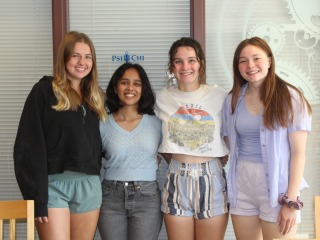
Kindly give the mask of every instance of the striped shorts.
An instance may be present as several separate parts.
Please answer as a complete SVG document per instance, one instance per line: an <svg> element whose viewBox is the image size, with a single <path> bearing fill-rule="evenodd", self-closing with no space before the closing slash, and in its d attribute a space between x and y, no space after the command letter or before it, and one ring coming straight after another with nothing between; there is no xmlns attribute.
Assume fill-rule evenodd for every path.
<svg viewBox="0 0 320 240"><path fill-rule="evenodd" d="M165 213L177 216L193 216L197 219L205 219L224 214L228 212L227 201L227 192L225 176L223 168L219 159L214 159L208 162L191 164L181 163L175 160L171 159L163 192L161 210Z"/></svg>

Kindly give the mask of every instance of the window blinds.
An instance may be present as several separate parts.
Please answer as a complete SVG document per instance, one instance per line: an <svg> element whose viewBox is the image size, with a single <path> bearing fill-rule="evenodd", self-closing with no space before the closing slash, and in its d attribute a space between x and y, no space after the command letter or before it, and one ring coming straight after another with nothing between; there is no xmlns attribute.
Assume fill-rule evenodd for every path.
<svg viewBox="0 0 320 240"><path fill-rule="evenodd" d="M188 0L162 0L158 1L140 0L135 1L125 0L114 1L108 0L95 0L91 1L81 0L69 0L70 16L70 30L75 30L87 33L92 39L96 48L99 74L101 87L102 86L104 90L114 70L127 59L141 64L145 69L152 83L152 87L156 90L161 89L166 84L165 79L165 74L167 69L168 55L169 48L174 41L183 36L190 36L190 5Z"/></svg>
<svg viewBox="0 0 320 240"><path fill-rule="evenodd" d="M15 177L13 162L13 147L18 125L25 100L32 86L39 80L42 75L51 74L53 65L52 56L51 0L12 0L10 1L0 1L0 50L1 54L0 63L1 67L0 82L0 187L0 200L22 199ZM18 223L17 234L18 239L26 239L22 232Z"/></svg>

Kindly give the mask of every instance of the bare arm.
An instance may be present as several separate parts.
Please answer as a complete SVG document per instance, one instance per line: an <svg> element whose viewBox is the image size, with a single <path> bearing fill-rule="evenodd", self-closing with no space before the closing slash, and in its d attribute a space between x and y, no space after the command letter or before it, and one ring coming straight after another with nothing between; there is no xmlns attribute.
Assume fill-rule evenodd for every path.
<svg viewBox="0 0 320 240"><path fill-rule="evenodd" d="M230 147L229 138L226 136L223 137L226 144L230 151Z"/></svg>
<svg viewBox="0 0 320 240"><path fill-rule="evenodd" d="M170 153L161 153L162 157L165 159L168 164L170 163L172 154Z"/></svg>
<svg viewBox="0 0 320 240"><path fill-rule="evenodd" d="M220 157L220 161L221 161L223 167L226 165L229 159L229 155L224 155L226 156ZM224 140L228 148L230 149L230 147L229 140L227 136L226 137L225 135Z"/></svg>
<svg viewBox="0 0 320 240"><path fill-rule="evenodd" d="M307 132L305 131L296 131L298 132L289 133L289 140L291 152L290 171L290 176L288 190L288 197L291 199L296 199L298 191L299 191L301 181L303 176L305 164L305 157L307 138Z"/></svg>
<svg viewBox="0 0 320 240"><path fill-rule="evenodd" d="M303 176L305 164L305 157L307 137L307 131L297 131L295 132L289 133L289 142L291 151L290 168L290 175L288 189L287 193L290 200L296 201L299 191L301 181ZM290 209L286 206L282 206L279 214L278 221L280 225L280 231L283 235L287 234L295 223L296 217L296 209Z"/></svg>

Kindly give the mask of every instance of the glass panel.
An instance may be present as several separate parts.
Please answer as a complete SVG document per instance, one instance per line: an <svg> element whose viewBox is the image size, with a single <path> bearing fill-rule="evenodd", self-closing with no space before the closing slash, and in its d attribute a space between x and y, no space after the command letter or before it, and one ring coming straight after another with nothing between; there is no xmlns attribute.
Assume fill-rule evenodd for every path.
<svg viewBox="0 0 320 240"><path fill-rule="evenodd" d="M267 1L245 0L240 1L236 0L221 1L215 0L206 1L206 33L207 67L208 83L217 84L229 91L233 83L232 70L232 62L235 49L242 39L258 36L264 38L272 48L276 59L276 72L280 77L301 89L313 108L313 116L312 131L308 136L306 165L305 170L305 177L311 188L301 192L305 205L302 211L302 222L299 226L298 234L302 237L313 237L314 227L313 199L314 195L319 195L320 183L317 175L320 171L320 155L319 148L320 136L319 132L320 124L320 42L320 33L319 16L320 1L316 0L303 1L295 0L271 0ZM226 239L235 239L230 220Z"/></svg>

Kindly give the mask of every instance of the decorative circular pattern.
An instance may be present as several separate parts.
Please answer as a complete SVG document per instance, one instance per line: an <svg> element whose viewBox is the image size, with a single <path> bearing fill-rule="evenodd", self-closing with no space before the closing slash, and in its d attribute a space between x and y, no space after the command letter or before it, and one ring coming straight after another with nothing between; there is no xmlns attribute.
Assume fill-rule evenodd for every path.
<svg viewBox="0 0 320 240"><path fill-rule="evenodd" d="M312 104L318 103L320 102L319 93L315 90L317 89L312 82L308 76L300 69L299 68L287 63L283 61L278 60L276 63L276 73L279 77L293 85L303 92L304 95L308 101Z"/></svg>
<svg viewBox="0 0 320 240"><path fill-rule="evenodd" d="M282 27L272 23L263 22L254 26L249 32L247 36L249 38L256 36L262 38L268 43L272 50L274 54L278 53L281 49L284 44L285 40L285 34L282 28Z"/></svg>

